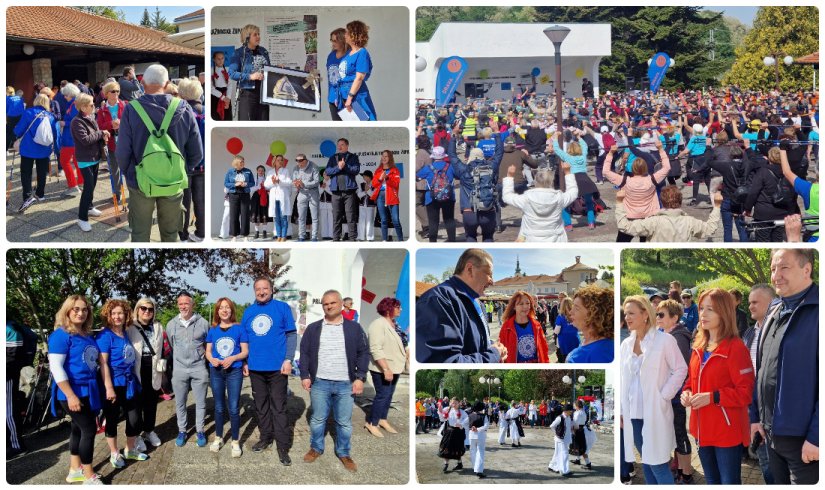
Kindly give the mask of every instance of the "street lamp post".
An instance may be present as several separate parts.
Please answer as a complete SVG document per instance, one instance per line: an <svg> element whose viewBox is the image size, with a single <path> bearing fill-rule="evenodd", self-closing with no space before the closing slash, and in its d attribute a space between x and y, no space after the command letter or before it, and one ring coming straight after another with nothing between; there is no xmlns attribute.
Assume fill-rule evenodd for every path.
<svg viewBox="0 0 825 490"><path fill-rule="evenodd" d="M482 384L486 384L488 387L488 398L490 398L492 385L497 385L499 390L499 396L500 394L500 386L501 382L499 378L492 375L483 375L477 380Z"/></svg>
<svg viewBox="0 0 825 490"><path fill-rule="evenodd" d="M548 39L553 43L555 50L554 56L555 74L556 110L556 129L561 133L562 109L562 88L561 65L561 45L571 30L566 27L558 25L554 25L543 30ZM563 142L561 134L558 143L561 146Z"/></svg>
<svg viewBox="0 0 825 490"><path fill-rule="evenodd" d="M571 385L572 393L571 403L575 403L576 397L576 382L581 383L585 382L586 378L585 376L581 375L576 378L576 371L577 370L573 369L573 374L572 378L566 374L562 379L563 383Z"/></svg>
<svg viewBox="0 0 825 490"><path fill-rule="evenodd" d="M784 58L782 58L783 63L787 66L793 65L793 57L782 52L771 52L770 55L763 58L763 62L766 67L774 66L775 70L775 87L778 92L780 89L780 77L778 57L784 55Z"/></svg>

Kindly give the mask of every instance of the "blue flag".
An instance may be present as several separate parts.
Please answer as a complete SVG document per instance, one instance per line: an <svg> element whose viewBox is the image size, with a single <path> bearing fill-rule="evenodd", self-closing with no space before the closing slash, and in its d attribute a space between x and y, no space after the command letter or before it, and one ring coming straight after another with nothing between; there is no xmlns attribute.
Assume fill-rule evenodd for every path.
<svg viewBox="0 0 825 490"><path fill-rule="evenodd" d="M648 77L650 81L650 90L655 93L660 86L671 63L670 57L665 52L660 52L653 55L648 71Z"/></svg>
<svg viewBox="0 0 825 490"><path fill-rule="evenodd" d="M443 106L451 100L463 77L467 70L467 62L462 58L457 56L453 56L443 60L438 73L436 83L436 106Z"/></svg>
<svg viewBox="0 0 825 490"><path fill-rule="evenodd" d="M401 314L396 320L400 328L404 331L408 331L409 327L409 311L411 308L410 295L409 254L407 252L404 263L400 272L395 297L401 302L402 306Z"/></svg>

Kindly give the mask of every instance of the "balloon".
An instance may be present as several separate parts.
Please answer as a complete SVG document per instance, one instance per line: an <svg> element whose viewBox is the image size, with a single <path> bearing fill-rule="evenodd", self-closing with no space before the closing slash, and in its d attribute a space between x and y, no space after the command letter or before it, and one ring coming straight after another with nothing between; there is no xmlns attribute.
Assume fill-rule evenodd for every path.
<svg viewBox="0 0 825 490"><path fill-rule="evenodd" d="M335 143L331 140L323 140L320 145L320 152L324 157L329 158L335 153L337 148Z"/></svg>
<svg viewBox="0 0 825 490"><path fill-rule="evenodd" d="M585 73L583 69L584 68L578 67L575 72L575 76L578 78L582 78L583 77Z"/></svg>
<svg viewBox="0 0 825 490"><path fill-rule="evenodd" d="M424 58L417 55L416 54L415 63L415 68L417 72L421 72L425 70L427 66L427 62Z"/></svg>
<svg viewBox="0 0 825 490"><path fill-rule="evenodd" d="M539 80L541 82L539 83L546 84L550 83L550 79L549 75L545 75L547 74L544 75L543 74Z"/></svg>
<svg viewBox="0 0 825 490"><path fill-rule="evenodd" d="M481 69L479 73L479 78L483 79L487 79L489 75L489 73L487 69Z"/></svg>
<svg viewBox="0 0 825 490"><path fill-rule="evenodd" d="M278 140L272 142L270 146L270 155L284 155L286 152L286 145L282 140Z"/></svg>
<svg viewBox="0 0 825 490"><path fill-rule="evenodd" d="M532 77L536 77L540 75L541 71L539 67L534 67L531 72Z"/></svg>
<svg viewBox="0 0 825 490"><path fill-rule="evenodd" d="M290 249L270 249L270 256L273 264L281 266L284 265L289 261L290 257Z"/></svg>
<svg viewBox="0 0 825 490"><path fill-rule="evenodd" d="M233 137L228 140L226 144L226 148L229 153L233 155L238 155L243 149L243 143L238 137Z"/></svg>

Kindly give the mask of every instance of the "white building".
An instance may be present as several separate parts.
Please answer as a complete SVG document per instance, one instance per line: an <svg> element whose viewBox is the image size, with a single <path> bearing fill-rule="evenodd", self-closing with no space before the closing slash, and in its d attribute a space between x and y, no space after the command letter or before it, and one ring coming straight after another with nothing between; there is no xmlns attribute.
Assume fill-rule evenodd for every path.
<svg viewBox="0 0 825 490"><path fill-rule="evenodd" d="M554 46L542 31L554 24L536 23L449 23L441 23L429 41L416 44L416 55L426 60L426 69L417 73L416 86L416 99L434 99L436 90L436 79L442 60L452 56L460 56L466 60L468 69L458 90L462 95L456 99L460 101L469 94L478 93L479 89L485 92L484 96L493 99L511 97L511 88L516 90L519 83L532 84L531 71L536 67L541 70L537 80L537 94L548 94L554 91L552 81L555 75L554 58ZM561 24L571 30L561 47L561 62L564 97L581 97L582 78L587 78L593 83L595 95L599 94L599 65L602 58L611 55L611 24Z"/></svg>
<svg viewBox="0 0 825 490"><path fill-rule="evenodd" d="M484 291L486 295L503 295L510 296L519 291L525 291L534 296L546 299L557 299L560 293L564 293L569 296L584 284L589 284L595 281L599 270L580 262L581 257L576 255L576 263L563 269L559 274L555 275L540 274L536 275L526 275L522 273L518 264L514 275L497 281Z"/></svg>

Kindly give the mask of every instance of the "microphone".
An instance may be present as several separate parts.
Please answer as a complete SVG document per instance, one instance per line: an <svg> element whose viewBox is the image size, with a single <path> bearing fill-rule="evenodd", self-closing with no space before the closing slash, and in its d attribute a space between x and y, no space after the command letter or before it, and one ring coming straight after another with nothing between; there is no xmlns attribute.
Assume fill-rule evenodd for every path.
<svg viewBox="0 0 825 490"><path fill-rule="evenodd" d="M245 46L247 46L250 40L250 36L252 35L247 35L245 40L243 44Z"/></svg>

